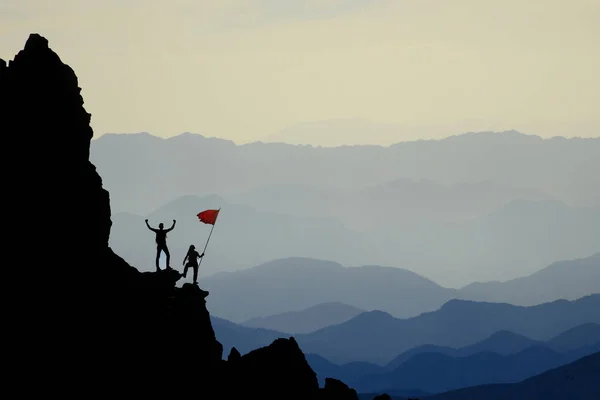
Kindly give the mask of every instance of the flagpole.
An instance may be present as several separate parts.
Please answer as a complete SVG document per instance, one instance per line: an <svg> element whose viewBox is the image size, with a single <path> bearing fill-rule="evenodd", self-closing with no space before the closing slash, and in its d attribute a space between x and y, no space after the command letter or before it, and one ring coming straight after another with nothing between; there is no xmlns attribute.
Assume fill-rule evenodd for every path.
<svg viewBox="0 0 600 400"><path fill-rule="evenodd" d="M205 252L210 239L214 228L216 224L216 220L215 218L215 223L213 224L210 232L206 242L205 245L204 249L202 254L206 253ZM204 257L203 256L200 260L199 266L200 266ZM221 209L222 208L219 208L219 213ZM218 218L218 213L217 215L217 220Z"/></svg>

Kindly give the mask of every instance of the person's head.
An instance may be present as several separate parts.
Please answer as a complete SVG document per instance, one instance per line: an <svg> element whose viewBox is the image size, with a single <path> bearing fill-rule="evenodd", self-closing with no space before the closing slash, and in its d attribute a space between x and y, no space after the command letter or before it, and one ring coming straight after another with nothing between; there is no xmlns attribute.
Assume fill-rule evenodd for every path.
<svg viewBox="0 0 600 400"><path fill-rule="evenodd" d="M162 223L159 224L159 229L163 229L164 228L164 224Z"/></svg>
<svg viewBox="0 0 600 400"><path fill-rule="evenodd" d="M190 251L191 251L195 250L195 246L194 245L190 245L189 250Z"/></svg>

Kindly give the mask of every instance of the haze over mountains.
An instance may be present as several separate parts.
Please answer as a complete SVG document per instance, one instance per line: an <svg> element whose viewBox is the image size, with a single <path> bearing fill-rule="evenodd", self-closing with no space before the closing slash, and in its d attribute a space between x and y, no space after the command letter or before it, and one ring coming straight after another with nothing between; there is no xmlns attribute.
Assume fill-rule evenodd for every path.
<svg viewBox="0 0 600 400"><path fill-rule="evenodd" d="M462 347L471 345L488 338L499 331L507 331L533 340L546 341L573 328L586 324L600 324L600 294L595 294L572 301L560 300L529 307L518 306L502 303L490 303L459 300L451 300L435 311L406 319L399 319L381 311L372 311L363 313L343 323L326 327L315 332L295 335L298 342L306 353L315 353L334 363L341 364L356 361L369 362L383 365L389 363L398 355L413 348L424 345L430 345L450 347ZM226 349L234 343L230 338L236 338L235 347L243 353L249 348L241 338L249 337L253 345L273 337L287 337L285 333L259 328L251 328L226 321L215 325L215 332Z"/></svg>
<svg viewBox="0 0 600 400"><path fill-rule="evenodd" d="M459 348L444 346L438 346L429 344L415 347L397 356L385 366L385 370L393 370L417 354L428 353L438 353L454 357L465 357L484 352L492 352L501 355L509 355L518 353L532 347L545 347L559 353L573 353L573 357L577 357L576 353L584 347L600 346L600 324L594 323L584 323L564 331L548 340L543 341L530 339L531 338L505 330L500 330L481 341Z"/></svg>
<svg viewBox="0 0 600 400"><path fill-rule="evenodd" d="M226 353L234 347L244 355L281 337L294 336L323 385L325 377L340 379L361 393L386 393L407 397L436 398L436 393L451 396L454 389L490 390L511 391L518 397L529 379L543 379L546 371L573 363L600 350L600 241L600 178L590 171L600 168L600 139L542 139L512 131L500 133L471 133L442 140L402 143L385 148L377 146L349 146L333 148L256 143L241 146L222 140L187 134L164 140L148 135L104 135L91 150L120 211L114 214L110 245L128 261L152 271L154 258L153 236L142 221L147 217L152 225L177 219L178 223L168 240L175 269L191 243L201 247L210 229L194 217L202 209L223 208L200 272L203 287L211 293L211 324ZM132 163L127 175L115 173Z"/></svg>
<svg viewBox="0 0 600 400"><path fill-rule="evenodd" d="M340 147L346 145L364 145L372 143L377 143L383 145L392 145L398 142L398 138L415 137L423 138L448 136L455 132L465 132L469 130L468 123L456 124L427 124L415 125L382 123L360 118L337 118L304 122L289 125L276 133L265 137L264 141L268 143L282 143L331 147Z"/></svg>
<svg viewBox="0 0 600 400"><path fill-rule="evenodd" d="M547 341L538 341L507 331L499 331L482 341L460 348L426 345L416 347L399 355L386 365L381 365L358 361L337 365L316 354L308 354L307 359L322 381L327 376L343 380L363 393L386 391L393 394L418 389L423 392L430 393L448 390L449 386L460 387L493 382L498 383L516 382L561 365L566 364L596 352L600 351L600 324L583 324L562 333ZM437 373L431 374L432 367L436 369ZM446 386L441 390L440 385Z"/></svg>
<svg viewBox="0 0 600 400"><path fill-rule="evenodd" d="M527 308L501 304L451 301L436 312L405 320L396 320L380 312L365 312L347 322L306 335L296 335L297 340L307 353L306 357L322 384L326 376L342 380L361 393L386 393L408 397L428 398L433 394L466 387L493 383L500 384L515 383L600 352L600 295L592 295L573 302L557 301ZM272 330L246 327L213 317L214 332L227 350L234 344L243 353L286 334ZM368 359L373 353L390 354L380 361ZM408 349L395 354L397 344L406 345L411 342Z"/></svg>
<svg viewBox="0 0 600 400"><path fill-rule="evenodd" d="M573 358L566 354L561 354L544 347L532 347L514 354L504 356L489 352L485 352L463 357L453 357L437 353L423 353L413 357L392 371L376 374L370 374L354 379L347 377L343 380L362 393L385 392L395 394L417 389L427 393L437 393L481 384L517 382L530 377L576 360L581 357ZM590 352L582 356L594 354ZM432 374L437 379L431 379ZM331 373L327 376L336 376Z"/></svg>
<svg viewBox="0 0 600 400"><path fill-rule="evenodd" d="M461 293L467 298L474 300L495 301L523 305L532 305L550 301L554 299L567 299L572 300L587 294L600 293L600 252L588 257L579 259L559 261L529 276L503 282L473 283L461 289Z"/></svg>
<svg viewBox="0 0 600 400"><path fill-rule="evenodd" d="M288 313L286 322L279 325L285 333L295 327L304 326L299 332L309 330L313 325L314 312L306 309L325 303L337 302L367 311L380 310L400 318L415 316L421 313L435 310L450 299L465 299L506 303L529 306L561 299L574 300L590 294L600 293L600 252L591 257L554 263L531 275L511 281L469 285L459 290L445 288L412 272L399 268L371 266L355 267L345 267L336 263L312 259L292 258L278 260L245 270L219 274L203 278L203 284L212 294L211 311L217 316L239 323L258 317L270 317L275 314ZM273 329L277 326L256 320L253 326ZM241 304L233 300L231 296L242 296L245 300ZM340 317L333 312L328 316L333 321ZM486 291L487 284L494 288Z"/></svg>
<svg viewBox="0 0 600 400"><path fill-rule="evenodd" d="M544 139L512 132L467 134L436 141L405 142L388 147L364 146L329 148L258 143L238 146L231 142L186 133L166 140L146 134L104 135L92 142L91 156L111 194L115 210L111 244L130 262L152 268L152 240L145 232L144 218L148 217L153 224L177 218L179 225L169 236L173 254L180 254L193 242L201 246L208 234L207 226L198 226L195 214L203 208L224 207L202 270L203 274L244 269L280 258L303 257L330 260L346 265L382 265L408 269L448 287L460 287L476 281L507 280L528 275L556 261L586 257L599 251L600 223L600 177L592 171L600 170L600 139Z"/></svg>
<svg viewBox="0 0 600 400"><path fill-rule="evenodd" d="M257 143L242 145L187 133L164 140L147 134L105 135L93 142L91 155L111 193L114 210L110 244L125 260L148 270L154 269L154 240L143 221L148 217L151 225L178 220L168 239L174 268L178 268L190 243L202 247L210 229L194 217L202 209L223 209L200 272L203 287L210 292L211 322L226 354L234 345L243 355L280 337L294 335L317 374L341 379L363 393L387 391L391 394L428 396L434 393L481 384L517 382L599 351L600 344L581 335L594 335L600 322L600 177L593 171L600 170L600 139L544 139L512 131L471 133L441 140L401 143L390 146L348 146L333 148Z"/></svg>
<svg viewBox="0 0 600 400"><path fill-rule="evenodd" d="M573 301L560 300L531 307L523 307L500 303L481 303L458 300L452 300L442 306L439 310L408 319L397 319L380 311L364 313L342 324L331 326L310 334L295 336L306 352L319 354L334 362L367 361L378 363L390 362L391 357L416 346L428 344L456 347L465 346L485 338L500 330L507 330L537 340L546 340L578 325L591 322L600 324L600 294L595 294Z"/></svg>
<svg viewBox="0 0 600 400"><path fill-rule="evenodd" d="M264 136L257 140L269 143L282 143L302 145L310 145L314 147L335 147L365 145L375 145L388 146L396 144L401 140L426 140L443 138L463 132L479 132L487 130L492 127L502 130L511 126L505 122L488 118L469 118L461 122L438 124L434 123L412 124L387 123L364 118L328 118L294 123L284 127L276 133ZM583 137L597 137L598 128L592 124L580 123L571 120L568 124L546 123L544 127L538 125L535 131L547 138L554 136ZM534 133L525 125L520 125L520 131Z"/></svg>
<svg viewBox="0 0 600 400"><path fill-rule="evenodd" d="M256 317L242 323L242 325L250 327L269 329L285 333L293 334L298 333L309 333L318 330L327 326L334 325L345 322L365 311L356 307L350 306L337 302L319 304L302 311L294 311L263 317Z"/></svg>
<svg viewBox="0 0 600 400"><path fill-rule="evenodd" d="M398 268L371 266L349 268L332 262L296 258L291 258L267 263L254 268L230 273L223 273L202 279L206 288L215 294L212 309L215 315L237 322L242 322L252 318L290 311L298 311L324 303L338 302L364 310L382 310L401 317L417 315L425 311L431 311L455 296L455 291L441 287L435 283L414 273ZM241 304L233 305L228 298L234 294L247 299ZM273 301L278 298L286 301Z"/></svg>
<svg viewBox="0 0 600 400"><path fill-rule="evenodd" d="M124 211L144 214L184 194L201 195L239 193L264 185L306 186L324 190L348 189L354 191L403 179L420 181L429 180L443 185L468 184L487 182L513 190L525 189L543 193L571 205L597 205L600 201L599 177L594 172L595 166L599 166L600 138L578 139L546 139L513 131L499 133L486 132L465 134L444 139L398 143L389 147L369 146L352 146L336 148L319 148L273 143L256 143L237 145L230 141L186 133L165 139L146 134L106 134L93 141L91 155L98 168L104 172L103 179L110 185L116 212ZM128 171L126 177L119 171Z"/></svg>

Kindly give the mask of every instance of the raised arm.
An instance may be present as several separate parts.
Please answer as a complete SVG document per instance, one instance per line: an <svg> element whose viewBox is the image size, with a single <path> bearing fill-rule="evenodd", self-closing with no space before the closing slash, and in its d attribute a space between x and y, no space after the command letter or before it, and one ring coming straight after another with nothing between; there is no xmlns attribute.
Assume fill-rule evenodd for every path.
<svg viewBox="0 0 600 400"><path fill-rule="evenodd" d="M157 231L156 229L151 227L148 222L148 219L146 219L145 222L148 228L149 229L154 232L158 232Z"/></svg>
<svg viewBox="0 0 600 400"><path fill-rule="evenodd" d="M165 231L169 232L173 230L175 226L176 222L176 220L173 220L173 222L172 226L168 229Z"/></svg>

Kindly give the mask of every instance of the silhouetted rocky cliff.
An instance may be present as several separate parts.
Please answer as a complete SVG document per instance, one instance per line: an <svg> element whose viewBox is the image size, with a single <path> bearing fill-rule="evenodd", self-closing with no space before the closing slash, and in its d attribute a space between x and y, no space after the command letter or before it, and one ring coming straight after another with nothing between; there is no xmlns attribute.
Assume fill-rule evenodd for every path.
<svg viewBox="0 0 600 400"><path fill-rule="evenodd" d="M113 252L108 246L111 224L110 199L95 168L89 161L90 141L92 137L91 116L84 108L76 75L49 47L46 38L32 33L23 49L7 64L0 59L0 122L5 143L3 158L5 210L5 225L11 230L5 251L10 253L6 279L10 300L7 304L6 339L14 355L5 359L22 394L70 396L167 396L171 398L190 395L202 398L323 399L355 399L357 394L340 383L330 383L327 388L319 389L317 378L294 339L279 339L269 346L242 356L234 350L227 361L222 360L222 347L215 337L205 300L208 293L188 283L176 289L179 272L141 273ZM99 63L119 61L98 59Z"/></svg>

